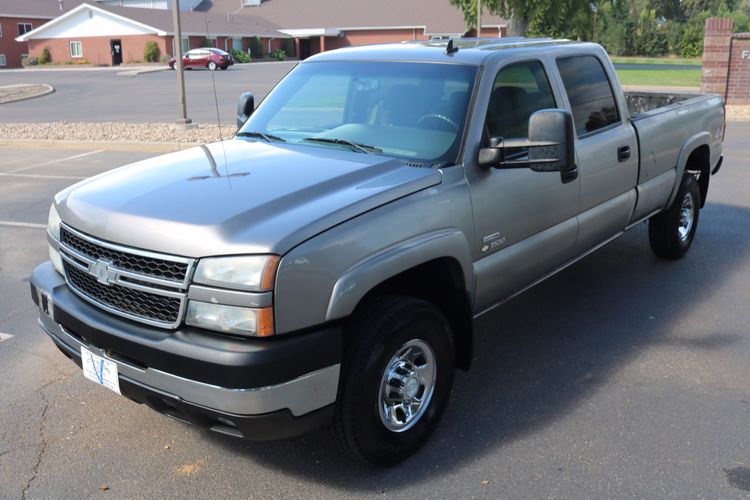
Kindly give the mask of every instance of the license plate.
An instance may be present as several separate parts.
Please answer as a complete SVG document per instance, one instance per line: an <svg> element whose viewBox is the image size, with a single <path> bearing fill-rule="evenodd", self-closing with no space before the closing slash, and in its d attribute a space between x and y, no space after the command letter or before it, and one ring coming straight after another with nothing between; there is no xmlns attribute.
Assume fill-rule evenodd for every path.
<svg viewBox="0 0 750 500"><path fill-rule="evenodd" d="M115 392L120 394L118 374L118 369L116 363L96 355L84 347L81 347L83 373L86 378Z"/></svg>
<svg viewBox="0 0 750 500"><path fill-rule="evenodd" d="M52 299L51 294L46 291L39 289L39 305L41 310L50 318L54 319L54 307Z"/></svg>

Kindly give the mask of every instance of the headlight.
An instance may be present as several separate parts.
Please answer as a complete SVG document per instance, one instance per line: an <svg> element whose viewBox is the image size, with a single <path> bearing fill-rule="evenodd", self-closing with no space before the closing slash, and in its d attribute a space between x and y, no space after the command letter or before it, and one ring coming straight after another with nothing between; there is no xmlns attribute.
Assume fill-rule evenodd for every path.
<svg viewBox="0 0 750 500"><path fill-rule="evenodd" d="M197 266L193 280L196 283L250 291L267 291L272 289L280 257L273 255L221 257L201 259Z"/></svg>
<svg viewBox="0 0 750 500"><path fill-rule="evenodd" d="M61 220L55 207L54 202L50 208L48 218L48 231L55 239L59 241L60 237L60 226Z"/></svg>
<svg viewBox="0 0 750 500"><path fill-rule="evenodd" d="M53 203L50 208L48 219L48 232L55 240L59 241L60 237L60 226L61 220ZM64 270L61 256L58 250L49 243L49 255L55 269L62 275L64 275Z"/></svg>
<svg viewBox="0 0 750 500"><path fill-rule="evenodd" d="M273 335L273 312L271 307L258 309L223 305L197 301L189 301L186 319L187 324L203 328L248 336L263 337Z"/></svg>

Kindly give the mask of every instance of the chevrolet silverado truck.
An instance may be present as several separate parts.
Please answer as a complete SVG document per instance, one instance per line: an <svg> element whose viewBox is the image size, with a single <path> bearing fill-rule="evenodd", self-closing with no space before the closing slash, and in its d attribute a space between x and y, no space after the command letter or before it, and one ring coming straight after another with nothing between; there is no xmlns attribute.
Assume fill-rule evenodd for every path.
<svg viewBox="0 0 750 500"><path fill-rule="evenodd" d="M39 309L39 325L66 356L81 366L85 377L165 415L225 434L255 440L289 437L326 425L346 452L375 464L392 465L414 453L434 430L449 399L455 369L470 368L474 320L647 220L652 252L668 260L683 257L693 242L711 177L721 166L724 125L723 99L716 95L625 95L605 51L599 45L556 40L510 38L412 42L342 49L319 54L297 65L255 109L253 94L242 94L238 106L239 130L231 139L142 161L83 181L56 194L48 217L49 260L32 271L31 294Z"/></svg>

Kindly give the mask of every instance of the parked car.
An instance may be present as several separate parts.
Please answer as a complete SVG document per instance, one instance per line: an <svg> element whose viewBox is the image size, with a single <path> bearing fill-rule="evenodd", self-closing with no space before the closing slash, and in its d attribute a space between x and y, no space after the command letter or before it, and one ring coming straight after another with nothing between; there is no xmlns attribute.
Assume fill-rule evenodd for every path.
<svg viewBox="0 0 750 500"><path fill-rule="evenodd" d="M182 57L183 64L185 69L202 68L206 68L213 71L219 68L224 71L230 66L234 64L234 59L232 55L220 49L216 48L207 47L188 50ZM170 69L175 69L176 58L172 57L168 62Z"/></svg>
<svg viewBox="0 0 750 500"><path fill-rule="evenodd" d="M470 368L475 319L647 220L651 250L662 259L680 259L693 243L711 178L722 163L724 104L719 95L625 95L606 52L597 44L539 39L473 39L437 43L433 41L349 48L322 53L299 64L255 109L253 95L243 94L238 105L239 131L233 139L146 160L81 182L57 194L49 213L48 235L50 260L34 269L30 285L43 330L88 379L172 417L224 434L251 439L284 438L330 424L336 441L354 457L389 466L413 454L430 436L449 400L455 368Z"/></svg>

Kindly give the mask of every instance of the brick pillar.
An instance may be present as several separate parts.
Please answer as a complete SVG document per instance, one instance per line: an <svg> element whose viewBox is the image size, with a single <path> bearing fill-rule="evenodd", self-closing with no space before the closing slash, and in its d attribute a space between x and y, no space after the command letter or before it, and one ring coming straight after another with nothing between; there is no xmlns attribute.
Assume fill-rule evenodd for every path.
<svg viewBox="0 0 750 500"><path fill-rule="evenodd" d="M729 18L707 18L705 23L703 65L701 83L701 92L716 93L725 96L727 89L727 81L729 66L733 20Z"/></svg>
<svg viewBox="0 0 750 500"><path fill-rule="evenodd" d="M728 78L726 103L730 104L750 105L750 33L735 33L732 38L729 73Z"/></svg>

